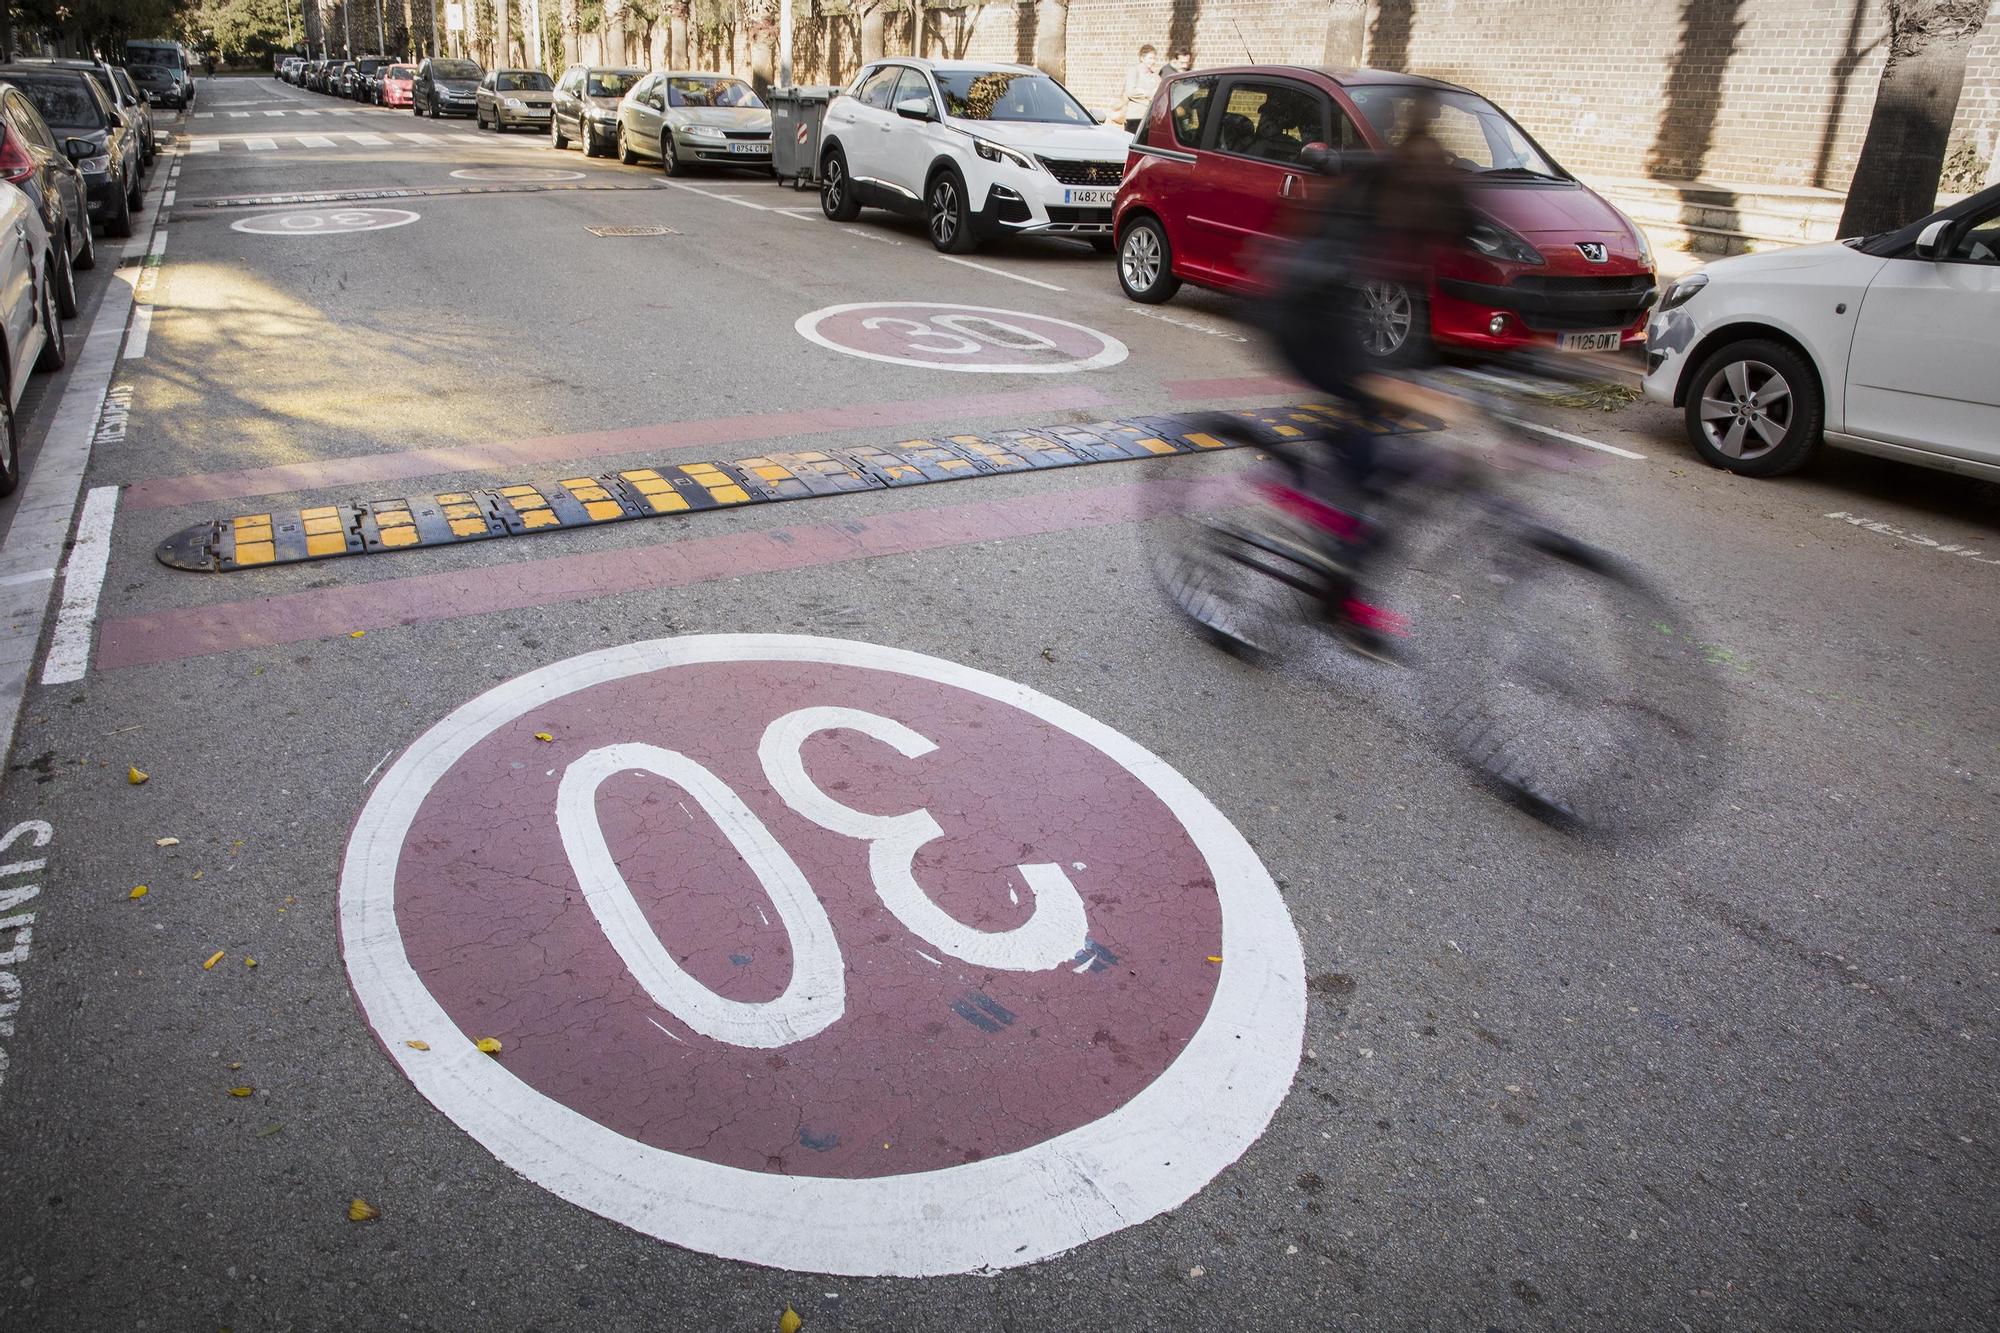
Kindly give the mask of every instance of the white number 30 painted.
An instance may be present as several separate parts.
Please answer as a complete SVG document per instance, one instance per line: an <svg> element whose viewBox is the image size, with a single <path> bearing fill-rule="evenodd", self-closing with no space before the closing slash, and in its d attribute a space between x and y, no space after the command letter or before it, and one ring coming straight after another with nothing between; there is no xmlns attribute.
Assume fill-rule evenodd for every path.
<svg viewBox="0 0 2000 1333"><path fill-rule="evenodd" d="M557 793L557 826L588 904L621 959L653 1001L704 1036L744 1047L772 1048L803 1040L831 1026L844 1012L844 963L829 918L797 864L735 792L707 768L682 753L643 743L623 743L592 750L567 767ZM770 899L793 945L792 975L784 992L769 1002L743 1002L721 997L684 971L648 923L607 844L596 810L596 792L613 775L636 770L666 778L691 796L735 848ZM853 810L818 789L806 772L800 752L808 738L828 729L858 731L913 759L932 752L936 744L900 722L861 710L815 706L788 713L768 725L759 744L759 760L771 785L792 809L830 831L869 843L870 876L883 903L907 928L939 950L980 967L1016 971L1043 971L1072 961L1086 945L1087 923L1081 896L1060 865L1036 864L1017 867L1034 897L1028 920L1006 931L986 931L967 926L940 908L915 878L915 858L943 830L926 808L884 817Z"/></svg>

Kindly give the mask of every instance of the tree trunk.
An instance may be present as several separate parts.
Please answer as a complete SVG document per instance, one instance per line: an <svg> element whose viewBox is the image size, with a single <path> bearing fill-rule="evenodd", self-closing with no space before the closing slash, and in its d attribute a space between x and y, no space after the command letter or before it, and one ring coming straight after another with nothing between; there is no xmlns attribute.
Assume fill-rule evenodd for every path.
<svg viewBox="0 0 2000 1333"><path fill-rule="evenodd" d="M689 17L685 6L676 6L669 18L669 65L677 70L691 68L689 45Z"/></svg>
<svg viewBox="0 0 2000 1333"><path fill-rule="evenodd" d="M1330 0L1327 20L1324 59L1328 65L1338 68L1356 68L1363 64L1367 24L1367 0Z"/></svg>
<svg viewBox="0 0 2000 1333"><path fill-rule="evenodd" d="M1034 66L1060 81L1065 78L1066 50L1067 0L1036 0L1036 29L1034 59Z"/></svg>
<svg viewBox="0 0 2000 1333"><path fill-rule="evenodd" d="M1876 99L1840 223L1843 238L1895 229L1932 212L1963 83L1967 55L1982 29L1989 0L1889 0L1890 53L1881 75Z"/></svg>
<svg viewBox="0 0 2000 1333"><path fill-rule="evenodd" d="M886 0L862 0L860 12L860 59L864 65L882 58L885 53Z"/></svg>

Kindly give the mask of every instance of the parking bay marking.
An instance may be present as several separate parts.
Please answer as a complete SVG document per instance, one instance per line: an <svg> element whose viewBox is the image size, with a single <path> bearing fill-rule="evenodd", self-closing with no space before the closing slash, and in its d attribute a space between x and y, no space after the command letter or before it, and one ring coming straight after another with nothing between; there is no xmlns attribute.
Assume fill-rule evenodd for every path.
<svg viewBox="0 0 2000 1333"><path fill-rule="evenodd" d="M1029 285L1055 292L1065 292L1067 289L1057 285L958 257L946 255L938 255L940 259L990 274L1007 278Z"/></svg>
<svg viewBox="0 0 2000 1333"><path fill-rule="evenodd" d="M155 557L168 567L199 572L221 572L599 526L609 523L864 491L878 491L981 476L1212 451L1232 444L1203 430L1212 414L1186 414L903 441L885 448L863 447L768 454L726 461L667 464L540 483L234 515L185 528L159 545ZM1231 412L1252 446L1321 438L1349 418L1332 403ZM1411 415L1396 428L1407 433L1435 429L1437 422Z"/></svg>

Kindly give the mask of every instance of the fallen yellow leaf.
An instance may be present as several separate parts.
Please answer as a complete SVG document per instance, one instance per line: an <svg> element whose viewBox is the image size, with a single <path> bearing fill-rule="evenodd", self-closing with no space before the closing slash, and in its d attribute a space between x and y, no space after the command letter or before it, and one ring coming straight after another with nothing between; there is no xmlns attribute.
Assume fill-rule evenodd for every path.
<svg viewBox="0 0 2000 1333"><path fill-rule="evenodd" d="M498 1038L487 1037L479 1039L476 1043L476 1049L481 1052L490 1055L498 1054L503 1048L502 1042Z"/></svg>
<svg viewBox="0 0 2000 1333"><path fill-rule="evenodd" d="M173 837L169 836L156 839L156 847L165 848L179 845L180 841L177 837Z"/></svg>
<svg viewBox="0 0 2000 1333"><path fill-rule="evenodd" d="M128 893L128 898L134 900L142 898L148 894L149 890L148 886L144 885L137 885Z"/></svg>
<svg viewBox="0 0 2000 1333"><path fill-rule="evenodd" d="M149 774L133 766L128 768L128 782L132 785L139 785L144 783L149 779Z"/></svg>
<svg viewBox="0 0 2000 1333"><path fill-rule="evenodd" d="M224 957L226 951L219 950L203 962L202 967L205 970L210 970Z"/></svg>
<svg viewBox="0 0 2000 1333"><path fill-rule="evenodd" d="M779 1327L780 1333L798 1333L803 1325L803 1320L792 1307L788 1304L780 1320Z"/></svg>
<svg viewBox="0 0 2000 1333"><path fill-rule="evenodd" d="M198 881L202 879L205 872L201 871L197 871L190 876L191 880Z"/></svg>
<svg viewBox="0 0 2000 1333"><path fill-rule="evenodd" d="M351 631L349 635L350 638L356 638L363 637L367 631L364 630Z"/></svg>
<svg viewBox="0 0 2000 1333"><path fill-rule="evenodd" d="M407 1040L404 1045L414 1050L421 1051L428 1051L430 1048L427 1042L420 1040Z"/></svg>
<svg viewBox="0 0 2000 1333"><path fill-rule="evenodd" d="M227 1068L233 1071L238 1070L242 1067L242 1062L230 1062L227 1066Z"/></svg>
<svg viewBox="0 0 2000 1333"><path fill-rule="evenodd" d="M229 1095L233 1097L242 1098L246 1098L253 1095L254 1089L249 1086L238 1086L229 1090Z"/></svg>
<svg viewBox="0 0 2000 1333"><path fill-rule="evenodd" d="M1214 955L1207 956L1207 961L1214 964L1220 964L1223 960L1222 956Z"/></svg>
<svg viewBox="0 0 2000 1333"><path fill-rule="evenodd" d="M379 1210L360 1198L356 1198L351 1201L348 1210L348 1219L353 1222L363 1222L373 1220L379 1216Z"/></svg>
<svg viewBox="0 0 2000 1333"><path fill-rule="evenodd" d="M254 958L246 956L244 960L246 968L250 968L254 969L258 966L257 962Z"/></svg>
<svg viewBox="0 0 2000 1333"><path fill-rule="evenodd" d="M554 738L551 733L543 732L535 733L535 738L539 741L547 743L552 742Z"/></svg>

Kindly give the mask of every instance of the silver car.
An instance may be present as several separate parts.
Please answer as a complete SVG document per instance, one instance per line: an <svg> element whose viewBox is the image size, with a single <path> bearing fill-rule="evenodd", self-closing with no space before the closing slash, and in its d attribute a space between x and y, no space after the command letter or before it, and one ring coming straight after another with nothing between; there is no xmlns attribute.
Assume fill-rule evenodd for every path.
<svg viewBox="0 0 2000 1333"><path fill-rule="evenodd" d="M475 106L475 122L482 128L490 127L497 132L520 126L545 130L550 124L554 85L548 75L537 69L499 69L488 73L479 85Z"/></svg>
<svg viewBox="0 0 2000 1333"><path fill-rule="evenodd" d="M668 176L682 175L695 165L751 167L768 173L771 162L771 114L748 84L732 77L713 73L668 71L651 74L639 82L618 106L617 145L621 161L659 160Z"/></svg>

